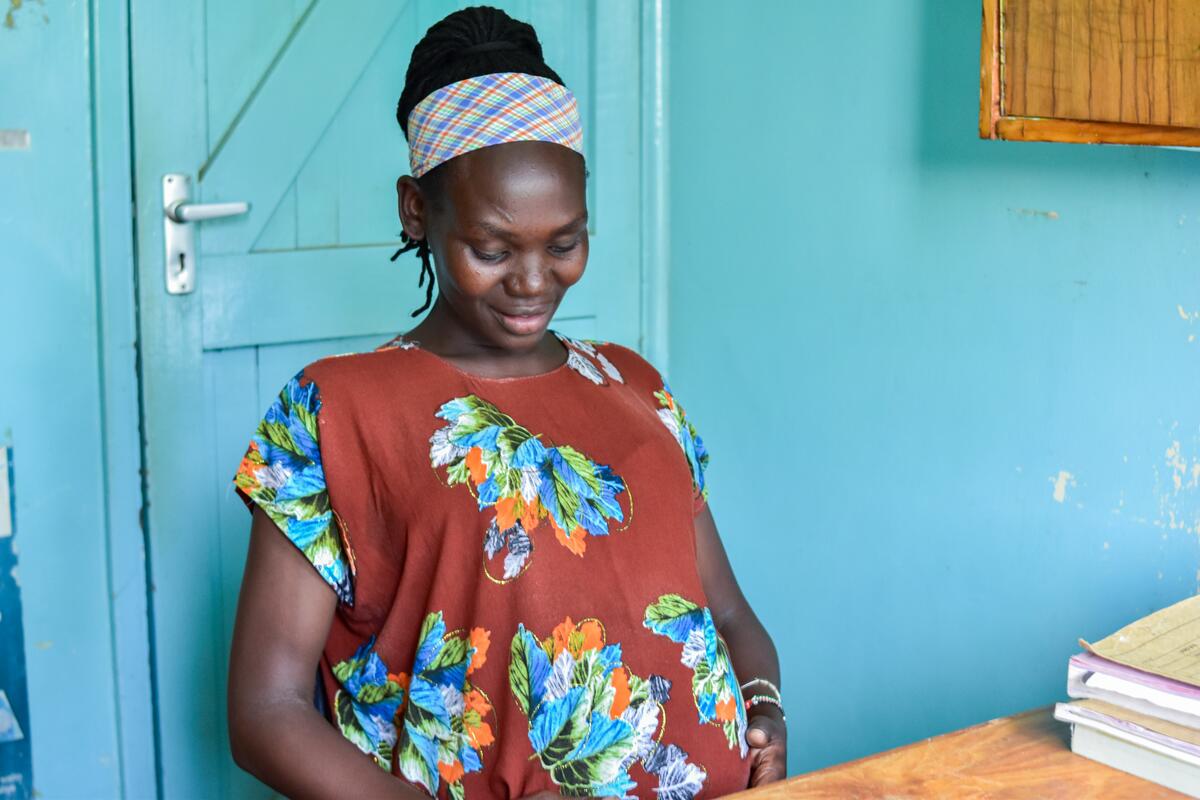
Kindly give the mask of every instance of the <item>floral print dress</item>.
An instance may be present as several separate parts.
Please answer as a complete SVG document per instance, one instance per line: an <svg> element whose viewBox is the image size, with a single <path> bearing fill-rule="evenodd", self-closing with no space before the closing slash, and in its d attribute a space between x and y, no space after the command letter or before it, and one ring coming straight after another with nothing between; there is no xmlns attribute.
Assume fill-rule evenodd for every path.
<svg viewBox="0 0 1200 800"><path fill-rule="evenodd" d="M263 417L234 478L246 505L261 507L337 595L339 605L322 655L320 688L331 724L377 764L435 797L518 798L544 789L579 797L648 797L677 800L724 795L747 786L746 716L728 652L713 622L698 575L693 518L705 505L708 451L656 369L629 348L557 335L569 351L567 363L542 375L493 379L470 374L402 336L373 352L317 361L289 382Z"/></svg>

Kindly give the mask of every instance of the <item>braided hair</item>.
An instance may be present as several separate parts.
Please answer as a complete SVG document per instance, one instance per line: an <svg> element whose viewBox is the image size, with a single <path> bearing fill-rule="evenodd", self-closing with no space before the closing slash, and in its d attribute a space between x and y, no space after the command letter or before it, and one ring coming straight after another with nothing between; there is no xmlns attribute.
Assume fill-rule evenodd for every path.
<svg viewBox="0 0 1200 800"><path fill-rule="evenodd" d="M476 6L454 12L432 26L413 50L406 76L406 82L397 107L396 118L404 134L408 138L408 117L414 107L430 94L445 86L467 79L499 72L519 72L549 79L562 84L562 78L544 62L542 47L532 26L511 17L495 7ZM432 305L434 276L427 238L415 239L401 231L402 247L390 258L393 262L403 253L415 250L421 262L421 271L418 286L426 289L425 303L411 314L416 317ZM416 180L426 196L437 197L443 163Z"/></svg>

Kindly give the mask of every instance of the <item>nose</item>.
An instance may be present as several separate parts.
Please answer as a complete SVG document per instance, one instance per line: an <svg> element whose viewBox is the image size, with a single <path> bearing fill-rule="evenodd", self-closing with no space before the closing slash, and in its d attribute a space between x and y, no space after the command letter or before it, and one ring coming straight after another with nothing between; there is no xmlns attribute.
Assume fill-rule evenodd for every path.
<svg viewBox="0 0 1200 800"><path fill-rule="evenodd" d="M521 255L510 262L512 266L506 275L504 281L505 289L511 296L522 297L536 297L545 293L550 277L551 267L547 259L537 252Z"/></svg>

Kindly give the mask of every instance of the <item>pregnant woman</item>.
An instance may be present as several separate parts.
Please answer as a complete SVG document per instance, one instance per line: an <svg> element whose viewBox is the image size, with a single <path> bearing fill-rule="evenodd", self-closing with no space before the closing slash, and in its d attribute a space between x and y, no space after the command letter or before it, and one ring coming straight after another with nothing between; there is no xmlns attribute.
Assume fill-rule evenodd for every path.
<svg viewBox="0 0 1200 800"><path fill-rule="evenodd" d="M405 250L417 251L429 314L416 327L369 353L319 360L289 381L262 420L236 475L236 487L254 514L234 637L228 696L232 748L239 764L288 797L656 797L670 800L720 796L785 775L785 733L776 650L739 589L715 528L704 477L709 456L692 423L655 368L626 347L570 337L548 327L566 292L583 276L589 253L582 130L575 98L544 60L534 29L493 8L456 11L431 28L414 50L397 116L409 142L411 173L396 184Z"/></svg>

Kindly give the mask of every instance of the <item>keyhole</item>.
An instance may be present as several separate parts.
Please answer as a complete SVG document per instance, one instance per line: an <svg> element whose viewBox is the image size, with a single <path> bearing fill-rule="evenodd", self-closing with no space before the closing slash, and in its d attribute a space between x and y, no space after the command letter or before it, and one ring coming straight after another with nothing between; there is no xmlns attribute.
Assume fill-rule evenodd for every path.
<svg viewBox="0 0 1200 800"><path fill-rule="evenodd" d="M185 260L186 258L186 254L182 252L179 255L179 263L178 274L181 275L185 272L186 268Z"/></svg>

